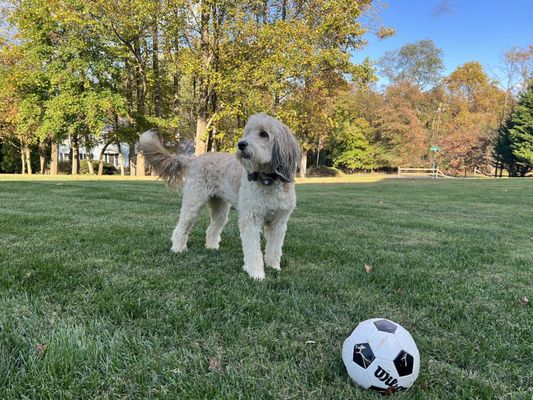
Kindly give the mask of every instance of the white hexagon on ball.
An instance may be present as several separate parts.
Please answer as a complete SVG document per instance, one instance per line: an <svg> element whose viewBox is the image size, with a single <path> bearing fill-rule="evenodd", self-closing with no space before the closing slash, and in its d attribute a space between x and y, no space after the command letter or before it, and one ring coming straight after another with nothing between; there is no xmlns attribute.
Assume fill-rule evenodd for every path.
<svg viewBox="0 0 533 400"><path fill-rule="evenodd" d="M410 388L418 377L420 366L420 355L415 342L407 330L397 323L384 318L376 318L361 322L353 331L343 343L342 354L343 361L349 375L354 382L365 389L372 389L382 392L388 391L406 390Z"/></svg>

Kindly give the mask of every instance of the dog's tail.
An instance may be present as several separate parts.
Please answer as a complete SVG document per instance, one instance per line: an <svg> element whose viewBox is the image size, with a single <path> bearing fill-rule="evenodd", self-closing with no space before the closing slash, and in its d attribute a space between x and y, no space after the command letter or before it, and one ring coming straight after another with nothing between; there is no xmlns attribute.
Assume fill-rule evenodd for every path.
<svg viewBox="0 0 533 400"><path fill-rule="evenodd" d="M181 155L172 155L164 148L159 139L158 132L154 130L150 130L143 133L139 140L140 149L149 163L160 177L169 185L179 186L188 167L194 158L192 157Z"/></svg>

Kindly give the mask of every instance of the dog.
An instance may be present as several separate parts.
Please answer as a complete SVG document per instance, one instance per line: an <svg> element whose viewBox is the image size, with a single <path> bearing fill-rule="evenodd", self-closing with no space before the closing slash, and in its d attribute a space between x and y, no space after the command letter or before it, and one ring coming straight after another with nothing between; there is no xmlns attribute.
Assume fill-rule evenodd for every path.
<svg viewBox="0 0 533 400"><path fill-rule="evenodd" d="M140 138L140 148L149 164L155 169L156 173L170 185L182 182L182 204L178 223L173 232L171 252L180 253L186 250L188 237L198 213L205 204L209 208L210 224L206 233L206 248L218 250L222 231L228 220L228 216L231 206L237 210L239 218L239 227L244 257L244 269L252 279L261 280L265 278L264 264L279 271L283 244L289 218L296 205L296 197L294 179L300 160L300 150L297 140L289 128L278 120L264 113L260 113L251 116L247 122L235 154L210 152L197 156L171 155L161 144L156 131L152 130L143 133ZM263 227L266 244L264 259L261 247L261 231Z"/></svg>

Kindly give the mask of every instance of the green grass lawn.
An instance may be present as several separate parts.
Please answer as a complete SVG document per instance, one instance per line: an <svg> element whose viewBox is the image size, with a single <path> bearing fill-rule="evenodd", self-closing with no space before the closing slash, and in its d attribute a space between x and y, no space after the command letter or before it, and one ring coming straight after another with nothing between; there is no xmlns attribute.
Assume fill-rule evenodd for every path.
<svg viewBox="0 0 533 400"><path fill-rule="evenodd" d="M533 182L529 180L390 180L374 183L317 185L297 185L298 205L289 224L280 274L268 269L266 281L254 282L242 271L242 254L234 210L224 232L220 252L203 248L208 216L205 210L191 235L187 254L171 255L169 238L178 215L180 198L160 183L128 181L0 182L0 399L114 399L118 398L163 399L381 399L381 395L354 387L346 373L340 355L342 342L360 320L381 316L397 321L410 331L418 345L422 360L421 373L412 390L393 397L411 399L533 399L533 307L520 299L533 300ZM374 271L365 273L364 264L372 265Z"/></svg>

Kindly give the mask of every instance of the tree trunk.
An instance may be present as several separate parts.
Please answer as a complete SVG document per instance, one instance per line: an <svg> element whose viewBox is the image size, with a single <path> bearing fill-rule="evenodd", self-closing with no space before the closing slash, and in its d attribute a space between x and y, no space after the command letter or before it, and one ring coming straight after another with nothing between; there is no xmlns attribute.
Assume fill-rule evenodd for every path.
<svg viewBox="0 0 533 400"><path fill-rule="evenodd" d="M93 151L93 143L90 139L90 135L86 134L85 136L84 134L84 145L86 157L85 159L87 163L88 171L89 175L94 175L94 171L93 162L94 159L92 149Z"/></svg>
<svg viewBox="0 0 533 400"><path fill-rule="evenodd" d="M206 116L205 107L201 107L204 109L199 111L197 121L195 140L195 154L200 155L206 152L206 145L205 138L207 134L207 123Z"/></svg>
<svg viewBox="0 0 533 400"><path fill-rule="evenodd" d="M131 143L129 143L129 160L130 172L130 176L136 176L136 164L135 149L135 145Z"/></svg>
<svg viewBox="0 0 533 400"><path fill-rule="evenodd" d="M136 108L139 116L144 116L145 112L145 101L147 86L147 82L145 70L145 63L142 57L140 45L137 38L134 43L135 56L137 60L137 65L135 70L136 100Z"/></svg>
<svg viewBox="0 0 533 400"><path fill-rule="evenodd" d="M110 143L108 142L107 141L104 145L104 146L100 152L98 163L98 176L102 176L103 174L103 164L104 154L107 148Z"/></svg>
<svg viewBox="0 0 533 400"><path fill-rule="evenodd" d="M46 170L46 162L45 147L45 143L41 140L38 147L39 149L40 169L40 174L43 175L45 174Z"/></svg>
<svg viewBox="0 0 533 400"><path fill-rule="evenodd" d="M21 172L23 176L26 172L26 166L25 153L24 148L22 145L20 150L21 162Z"/></svg>
<svg viewBox="0 0 533 400"><path fill-rule="evenodd" d="M45 174L46 159L44 155L45 154L40 153L39 157L40 159L40 174L43 175Z"/></svg>
<svg viewBox="0 0 533 400"><path fill-rule="evenodd" d="M94 175L94 171L93 162L92 151L91 153L90 149L87 149L87 156L86 160L88 165L88 170L90 175Z"/></svg>
<svg viewBox="0 0 533 400"><path fill-rule="evenodd" d="M215 139L216 131L214 128L209 130L207 140L207 146L206 151L214 151L215 147ZM216 93L213 89L211 92L211 111L213 114L216 113L217 109L217 97Z"/></svg>
<svg viewBox="0 0 533 400"><path fill-rule="evenodd" d="M125 94L128 110L132 114L134 110L134 92L133 83L134 79L133 75L135 74L134 69L130 62L129 57L125 57L124 60L125 82L126 93Z"/></svg>
<svg viewBox="0 0 533 400"><path fill-rule="evenodd" d="M78 136L74 135L71 142L72 157L71 162L71 174L74 175L78 175L79 173L79 149Z"/></svg>
<svg viewBox="0 0 533 400"><path fill-rule="evenodd" d="M195 153L197 156L206 152L207 121L207 117L209 90L207 76L211 60L210 58L209 37L209 30L210 12L209 8L206 4L202 4L201 19L200 49L203 74L199 78L199 92L198 99L197 122L195 140Z"/></svg>
<svg viewBox="0 0 533 400"><path fill-rule="evenodd" d="M177 113L179 112L180 102L179 90L180 88L180 77L178 72L175 72L173 76L173 104L172 102L174 112Z"/></svg>
<svg viewBox="0 0 533 400"><path fill-rule="evenodd" d="M306 177L307 169L307 151L303 151L301 155L300 165L300 169L299 176L303 178Z"/></svg>
<svg viewBox="0 0 533 400"><path fill-rule="evenodd" d="M137 176L145 176L146 174L145 168L146 168L144 155L143 154L142 152L138 151L137 153L136 164L137 172Z"/></svg>
<svg viewBox="0 0 533 400"><path fill-rule="evenodd" d="M125 175L124 158L121 147L120 142L117 142L117 145L119 153L119 165L121 177Z"/></svg>
<svg viewBox="0 0 533 400"><path fill-rule="evenodd" d="M32 175L31 159L31 151L28 145L26 145L23 147L23 151L25 154L25 159L27 167L27 173L30 175Z"/></svg>
<svg viewBox="0 0 533 400"><path fill-rule="evenodd" d="M211 128L209 131L208 135L207 152L217 151L217 148L219 148L219 142L218 144L215 138L217 133L217 132L216 128Z"/></svg>
<svg viewBox="0 0 533 400"><path fill-rule="evenodd" d="M280 98L278 93L277 91L274 95L274 109L278 109L278 108L280 104Z"/></svg>
<svg viewBox="0 0 533 400"><path fill-rule="evenodd" d="M144 60L142 58L141 50L138 38L134 43L134 47L137 54L137 59L138 61L136 79L137 101L137 112L140 117L145 117L145 99L147 87L147 80L145 70ZM137 176L145 176L145 166L144 157L141 152L137 152L136 168ZM139 128L139 135L142 133Z"/></svg>
<svg viewBox="0 0 533 400"><path fill-rule="evenodd" d="M152 31L153 49L152 54L152 64L154 84L154 114L157 118L161 116L161 82L160 75L159 62L158 55L159 57L158 36L158 20L155 16Z"/></svg>
<svg viewBox="0 0 533 400"><path fill-rule="evenodd" d="M178 66L178 62L180 54L180 43L182 32L176 32L173 41L173 45L175 65L175 71L172 76L173 92L172 108L175 113L179 113L180 99L179 93L180 87L180 69ZM170 59L172 58L169 54L166 58ZM168 51L171 51L170 47Z"/></svg>
<svg viewBox="0 0 533 400"><path fill-rule="evenodd" d="M51 145L50 169L50 174L53 175L57 175L58 173L58 153L59 155L58 143L57 143L52 140Z"/></svg>
<svg viewBox="0 0 533 400"><path fill-rule="evenodd" d="M216 90L211 86L208 102L211 114L209 115L215 115L218 109L218 98ZM216 151L216 146L215 139L216 133L216 129L217 128L213 127L208 130L207 145L206 150L207 152ZM211 52L213 68L216 74L219 70L219 51L218 46L214 46Z"/></svg>

